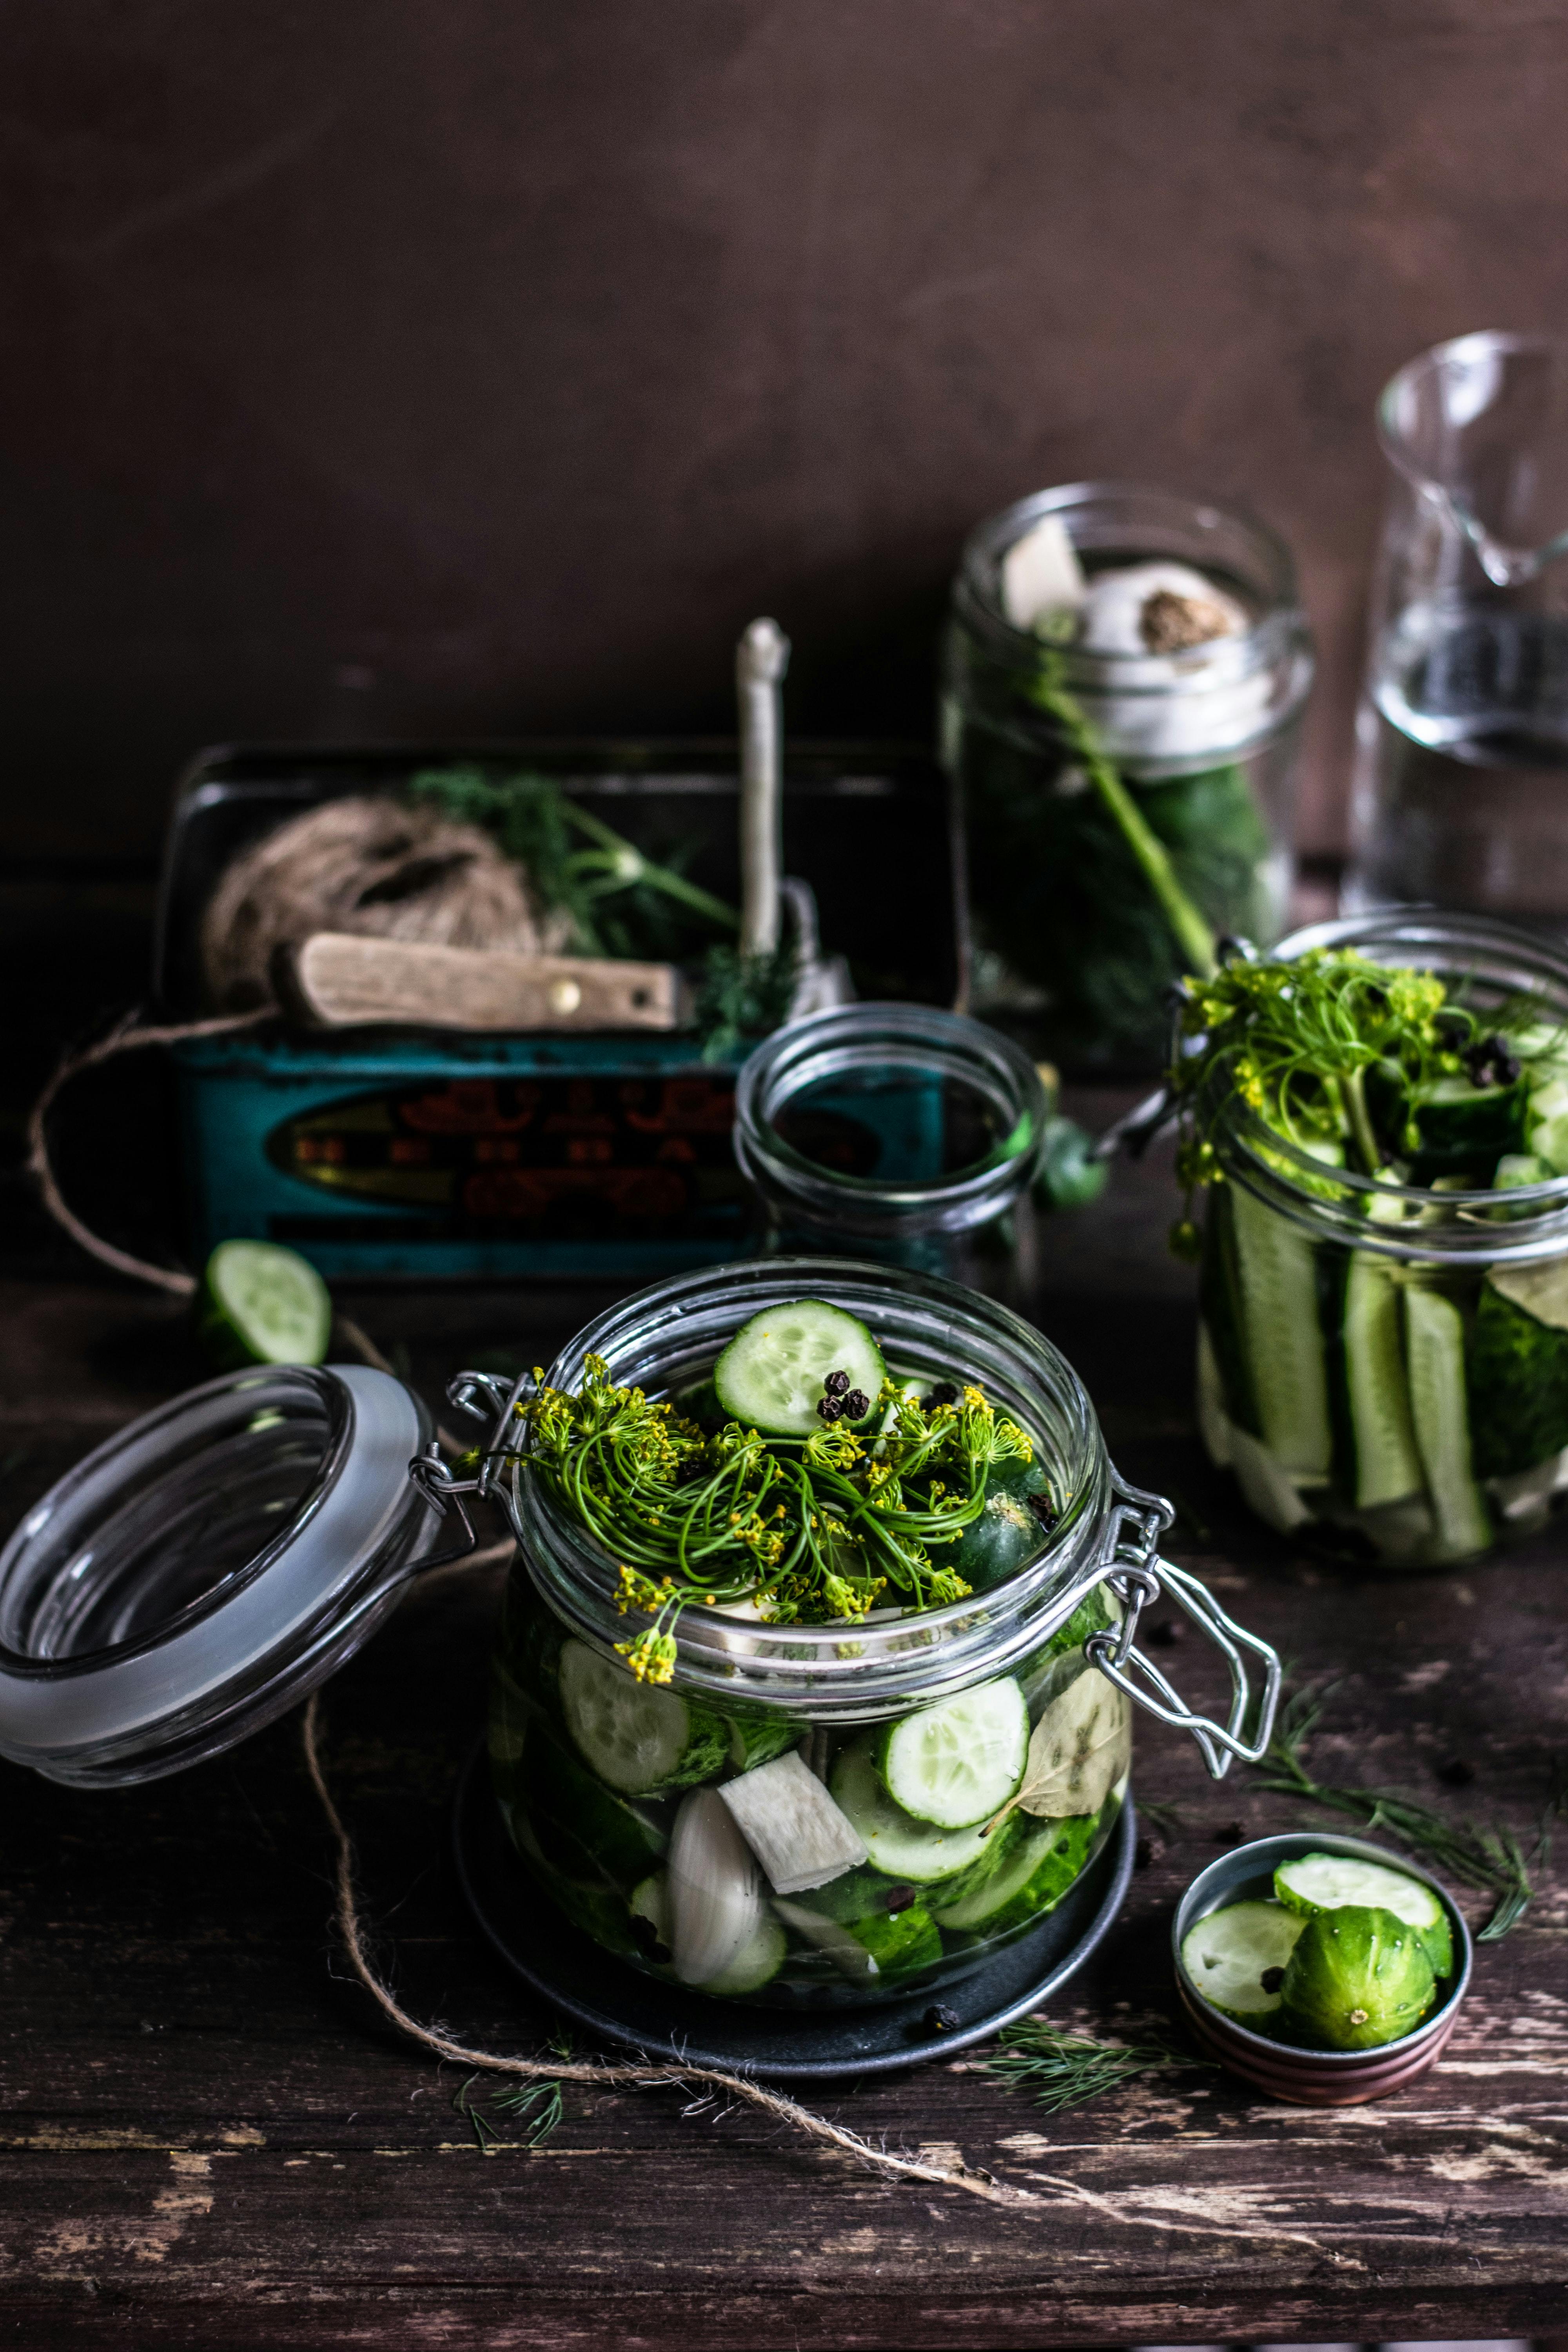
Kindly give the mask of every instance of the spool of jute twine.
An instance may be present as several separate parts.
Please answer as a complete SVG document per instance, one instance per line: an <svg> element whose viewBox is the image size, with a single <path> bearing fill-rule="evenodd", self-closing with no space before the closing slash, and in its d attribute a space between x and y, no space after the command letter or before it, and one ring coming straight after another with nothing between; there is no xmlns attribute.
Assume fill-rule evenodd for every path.
<svg viewBox="0 0 1568 2352"><path fill-rule="evenodd" d="M420 943L534 954L563 947L563 922L536 905L523 871L482 828L451 819L434 807L407 804L391 797L358 796L327 802L277 828L237 855L224 871L202 919L201 959L207 1000L216 1013L246 1012L272 1003L271 968L277 950L323 931L355 933Z"/></svg>

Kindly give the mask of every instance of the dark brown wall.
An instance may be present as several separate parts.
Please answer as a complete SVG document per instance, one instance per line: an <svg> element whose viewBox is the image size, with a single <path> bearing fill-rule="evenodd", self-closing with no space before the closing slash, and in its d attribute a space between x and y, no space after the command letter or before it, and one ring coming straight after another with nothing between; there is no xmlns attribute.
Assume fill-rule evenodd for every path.
<svg viewBox="0 0 1568 2352"><path fill-rule="evenodd" d="M1046 481L1118 471L1249 499L1295 541L1325 649L1306 838L1335 837L1363 583L1380 485L1368 406L1389 369L1428 341L1477 324L1555 324L1568 278L1568 7L1550 0L134 0L14 1L0 16L0 363L5 846L26 854L144 855L155 841L171 769L198 741L241 733L722 725L731 637L748 614L771 609L798 643L792 716L801 728L928 724L931 642L957 543L980 514Z"/></svg>

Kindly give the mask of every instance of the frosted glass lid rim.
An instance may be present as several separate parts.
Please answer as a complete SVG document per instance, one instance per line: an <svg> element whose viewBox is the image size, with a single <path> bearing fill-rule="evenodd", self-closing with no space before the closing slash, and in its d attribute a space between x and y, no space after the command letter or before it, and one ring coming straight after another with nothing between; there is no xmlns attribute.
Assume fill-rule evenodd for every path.
<svg viewBox="0 0 1568 2352"><path fill-rule="evenodd" d="M207 1707L216 1717L275 1669L281 1676L336 1611L358 1602L366 1569L424 1504L407 1479L407 1462L424 1442L426 1416L413 1395L392 1376L361 1366L257 1367L201 1385L131 1423L75 1465L33 1507L0 1552L0 1610L14 1622L32 1587L93 1571L111 1584L114 1569L112 1515L173 1484L191 1457L171 1450L208 1425L216 1431L225 1402L253 1391L258 1402L293 1386L329 1408L331 1437L319 1471L285 1526L196 1601L123 1643L58 1657L0 1649L0 1753L32 1765L160 1738L171 1722ZM109 1544L94 1552L95 1529L108 1523ZM211 1483L218 1492L223 1470L215 1460Z"/></svg>

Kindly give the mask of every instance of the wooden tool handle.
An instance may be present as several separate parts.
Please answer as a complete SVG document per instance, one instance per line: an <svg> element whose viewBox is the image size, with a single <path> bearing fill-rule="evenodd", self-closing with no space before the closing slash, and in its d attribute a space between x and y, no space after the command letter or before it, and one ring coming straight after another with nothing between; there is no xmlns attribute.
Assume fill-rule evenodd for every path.
<svg viewBox="0 0 1568 2352"><path fill-rule="evenodd" d="M396 1022L479 1031L672 1030L682 1013L680 977L670 965L472 950L323 931L279 951L273 977L281 1001L295 1016L330 1028Z"/></svg>

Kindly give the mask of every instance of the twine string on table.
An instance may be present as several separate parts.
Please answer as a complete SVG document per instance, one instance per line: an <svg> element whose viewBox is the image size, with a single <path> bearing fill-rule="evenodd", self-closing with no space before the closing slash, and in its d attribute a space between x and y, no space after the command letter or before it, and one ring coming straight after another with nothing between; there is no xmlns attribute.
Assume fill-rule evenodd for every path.
<svg viewBox="0 0 1568 2352"><path fill-rule="evenodd" d="M750 2105L823 2147L836 2149L886 2177L963 2190L1007 2207L1047 2202L1026 2191L1009 2189L962 2162L945 2168L890 2153L747 2075L703 2064L658 2063L644 2056L623 2061L578 2061L510 2055L468 2046L439 2028L421 2024L405 2011L369 1959L359 1909L354 1847L327 1783L321 1754L320 1693L311 1696L302 1717L302 1742L307 1772L328 1821L336 1848L335 1914L338 1929L353 1973L389 2021L405 2035L442 2059L476 2070L530 2080L566 2081L598 2088L677 2089L695 2093L694 2106L716 2096Z"/></svg>
<svg viewBox="0 0 1568 2352"><path fill-rule="evenodd" d="M34 1104L27 1125L27 1166L37 1185L42 1204L58 1225L91 1256L116 1271L176 1297L194 1297L198 1278L187 1270L159 1265L118 1247L92 1231L69 1206L59 1188L49 1152L47 1128L49 1112L62 1089L79 1074L130 1052L250 1029L276 1017L276 1006L268 1005L245 1012L175 1024L143 1024L135 1013L127 1013L99 1042L64 1056ZM334 1308L335 1328L340 1338L363 1363L396 1377L395 1369L358 1322ZM461 1452L462 1444L442 1429L439 1433L453 1450Z"/></svg>

